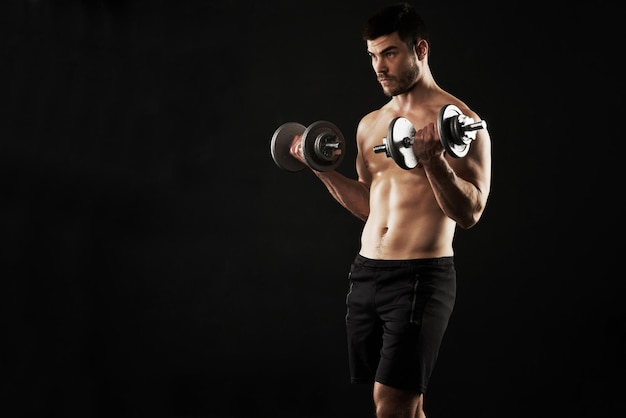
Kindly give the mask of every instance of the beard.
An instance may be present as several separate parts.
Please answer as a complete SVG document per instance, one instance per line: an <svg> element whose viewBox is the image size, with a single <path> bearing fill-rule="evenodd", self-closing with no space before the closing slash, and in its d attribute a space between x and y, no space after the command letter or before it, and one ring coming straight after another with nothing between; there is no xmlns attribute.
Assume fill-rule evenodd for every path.
<svg viewBox="0 0 626 418"><path fill-rule="evenodd" d="M415 58L412 58L408 67L400 72L399 77L387 77L396 83L386 88L383 85L383 91L386 96L391 97L409 92L414 87L419 75L420 71L417 65Z"/></svg>

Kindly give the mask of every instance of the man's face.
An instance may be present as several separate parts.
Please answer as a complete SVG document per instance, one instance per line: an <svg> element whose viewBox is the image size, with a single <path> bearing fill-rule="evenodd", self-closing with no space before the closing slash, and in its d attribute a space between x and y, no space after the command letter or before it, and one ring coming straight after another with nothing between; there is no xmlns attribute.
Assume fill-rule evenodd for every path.
<svg viewBox="0 0 626 418"><path fill-rule="evenodd" d="M372 66L382 87L385 94L390 97L405 93L411 90L417 81L420 71L414 49L410 51L407 46L398 36L397 32L392 34L382 36L373 40L367 40L367 50L371 60Z"/></svg>

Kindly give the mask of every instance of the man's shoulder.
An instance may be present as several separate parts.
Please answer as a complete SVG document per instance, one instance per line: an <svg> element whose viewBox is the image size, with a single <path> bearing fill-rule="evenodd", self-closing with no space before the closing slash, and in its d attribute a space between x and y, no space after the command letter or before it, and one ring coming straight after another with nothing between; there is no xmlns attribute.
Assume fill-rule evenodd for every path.
<svg viewBox="0 0 626 418"><path fill-rule="evenodd" d="M438 103L435 105L440 108L449 104L451 104L459 108L464 114L473 113L471 109L463 100L456 96L446 91L442 91L442 93L439 97Z"/></svg>
<svg viewBox="0 0 626 418"><path fill-rule="evenodd" d="M362 117L362 122L369 123L370 123L376 120L390 111L390 105L391 104L387 103L386 104L377 109L373 110L366 114Z"/></svg>

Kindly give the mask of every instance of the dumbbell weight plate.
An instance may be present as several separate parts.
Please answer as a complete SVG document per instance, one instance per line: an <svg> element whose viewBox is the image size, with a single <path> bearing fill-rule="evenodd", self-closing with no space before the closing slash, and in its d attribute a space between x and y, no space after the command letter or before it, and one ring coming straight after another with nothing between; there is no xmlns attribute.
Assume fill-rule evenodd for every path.
<svg viewBox="0 0 626 418"><path fill-rule="evenodd" d="M470 148L470 143L456 142L454 139L463 135L463 133L455 129L459 116L463 115L459 108L452 104L448 104L440 109L437 127L441 142L447 153L456 158L462 158L467 154Z"/></svg>
<svg viewBox="0 0 626 418"><path fill-rule="evenodd" d="M304 157L310 167L318 171L330 171L335 169L342 161L344 157L344 150L345 140L340 130L333 123L326 121L317 121L308 126L303 134L303 151ZM330 146L326 148L325 144L336 144L338 148Z"/></svg>
<svg viewBox="0 0 626 418"><path fill-rule="evenodd" d="M390 122L387 136L385 140L386 144L386 148L394 161L402 168L406 170L415 168L418 164L418 160L413 150L412 146L416 132L411 122L407 119L403 117L396 117Z"/></svg>
<svg viewBox="0 0 626 418"><path fill-rule="evenodd" d="M272 137L270 146L272 158L278 167L287 171L294 172L300 171L307 166L292 156L289 152L292 143L295 136L299 135L303 135L306 129L305 125L293 122L287 122L276 129Z"/></svg>

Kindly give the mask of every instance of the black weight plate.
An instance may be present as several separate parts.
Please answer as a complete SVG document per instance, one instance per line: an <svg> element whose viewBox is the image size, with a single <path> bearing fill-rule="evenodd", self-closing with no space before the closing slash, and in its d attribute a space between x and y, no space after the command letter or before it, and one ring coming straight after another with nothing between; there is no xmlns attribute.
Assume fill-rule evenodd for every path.
<svg viewBox="0 0 626 418"><path fill-rule="evenodd" d="M289 152L292 143L295 136L303 134L306 129L305 125L293 122L287 122L276 129L272 137L270 146L271 156L278 167L287 171L294 172L300 171L307 166L292 156Z"/></svg>
<svg viewBox="0 0 626 418"><path fill-rule="evenodd" d="M308 126L303 134L303 153L308 165L312 168L318 171L332 171L341 163L345 155L344 149L345 145L345 141L343 135L336 125L327 121L317 121ZM339 143L341 152L336 154L331 157L322 157L323 151L320 147L322 147L324 141L320 141L327 135L336 138L332 141Z"/></svg>

